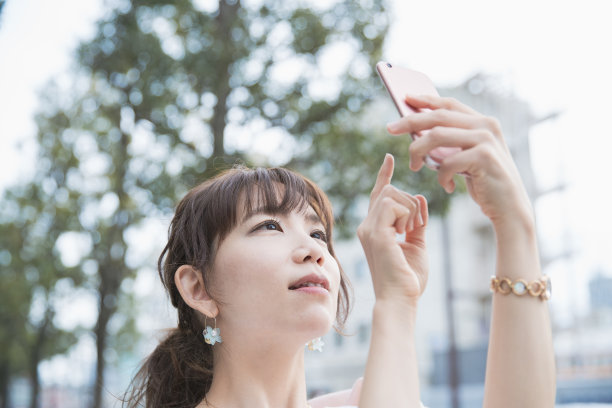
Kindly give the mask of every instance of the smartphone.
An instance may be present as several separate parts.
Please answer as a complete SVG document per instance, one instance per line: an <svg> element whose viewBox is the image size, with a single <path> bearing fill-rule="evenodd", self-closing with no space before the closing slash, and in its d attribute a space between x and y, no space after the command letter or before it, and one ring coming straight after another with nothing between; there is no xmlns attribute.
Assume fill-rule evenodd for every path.
<svg viewBox="0 0 612 408"><path fill-rule="evenodd" d="M418 95L439 95L432 81L423 73L405 68L395 66L387 62L377 62L376 67L377 71L392 99L401 117L404 117L418 112L418 110L412 107L405 102L405 98L407 94ZM425 158L425 162L426 166L434 170L438 169L443 159L461 150L460 148L450 147L439 147L432 150ZM426 134L427 131L410 134L413 140Z"/></svg>

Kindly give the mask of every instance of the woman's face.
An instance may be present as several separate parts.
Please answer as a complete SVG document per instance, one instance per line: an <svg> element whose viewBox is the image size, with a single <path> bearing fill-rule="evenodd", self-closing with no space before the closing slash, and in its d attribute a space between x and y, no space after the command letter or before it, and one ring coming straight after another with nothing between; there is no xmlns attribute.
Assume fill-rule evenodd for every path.
<svg viewBox="0 0 612 408"><path fill-rule="evenodd" d="M336 317L340 275L338 264L328 250L324 226L312 208L308 206L303 211L295 210L285 214L268 214L260 211L246 217L239 212L237 225L220 244L215 257L211 277L212 293L220 302L217 324L222 330L222 336L229 341L236 336L250 342L257 341L258 337L267 342L273 339L286 342L292 338L304 342L328 332Z"/></svg>

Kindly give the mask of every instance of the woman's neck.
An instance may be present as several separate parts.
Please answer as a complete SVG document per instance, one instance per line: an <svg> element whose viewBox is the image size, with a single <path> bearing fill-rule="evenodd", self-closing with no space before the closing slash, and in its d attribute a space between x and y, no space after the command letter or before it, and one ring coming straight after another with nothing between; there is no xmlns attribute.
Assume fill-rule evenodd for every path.
<svg viewBox="0 0 612 408"><path fill-rule="evenodd" d="M289 350L285 348L274 346L263 348L261 344L251 343L239 345L235 344L224 344L215 351L215 358L213 382L206 398L212 408L243 408L252 407L273 408L277 407L300 408L306 408L306 390L304 368L304 352L303 348ZM204 402L201 407L207 407Z"/></svg>

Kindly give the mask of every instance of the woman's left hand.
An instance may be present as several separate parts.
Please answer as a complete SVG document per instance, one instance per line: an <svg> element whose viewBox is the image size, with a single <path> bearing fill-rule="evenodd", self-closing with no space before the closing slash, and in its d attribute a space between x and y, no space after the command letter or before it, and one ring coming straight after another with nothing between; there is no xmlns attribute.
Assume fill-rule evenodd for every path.
<svg viewBox="0 0 612 408"><path fill-rule="evenodd" d="M390 185L394 168L393 155L387 154L378 174L371 196L368 214L358 228L357 233L363 247L370 268L376 300L406 303L415 307L425 288L428 277L428 269L425 240L425 231L428 221L427 201L423 195L413 196ZM396 234L405 234L404 240L398 241Z"/></svg>
<svg viewBox="0 0 612 408"><path fill-rule="evenodd" d="M531 220L532 216L531 206L520 176L505 142L499 122L494 118L483 115L454 99L434 96L406 96L406 103L415 108L425 110L405 117L394 123L388 125L389 132L396 135L410 133L421 134L410 145L410 168L416 172L423 166L425 157L434 149L440 147L456 147L462 150L442 159L438 171L438 182L449 194L455 187L453 176L459 173L465 174L468 190L473 199L477 202L486 216L490 218L495 226L515 222L517 218Z"/></svg>

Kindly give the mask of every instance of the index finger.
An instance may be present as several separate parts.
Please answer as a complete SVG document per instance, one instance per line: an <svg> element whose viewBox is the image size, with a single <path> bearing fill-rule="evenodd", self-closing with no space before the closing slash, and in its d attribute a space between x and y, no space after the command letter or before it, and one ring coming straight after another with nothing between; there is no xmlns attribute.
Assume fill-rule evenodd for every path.
<svg viewBox="0 0 612 408"><path fill-rule="evenodd" d="M390 183L392 178L394 167L394 158L391 154L387 153L379 171L377 177L375 184L371 193L370 199L369 210L371 209L374 202L375 202L383 188Z"/></svg>
<svg viewBox="0 0 612 408"><path fill-rule="evenodd" d="M440 109L445 109L470 114L476 114L479 112L451 97L443 97L432 95L405 95L405 102L414 108L421 109L429 109L433 110Z"/></svg>

